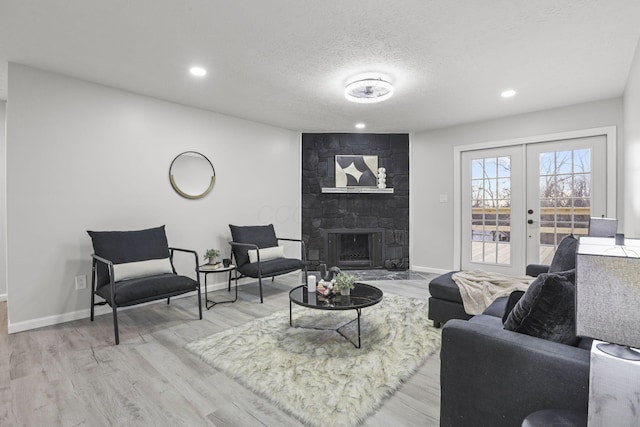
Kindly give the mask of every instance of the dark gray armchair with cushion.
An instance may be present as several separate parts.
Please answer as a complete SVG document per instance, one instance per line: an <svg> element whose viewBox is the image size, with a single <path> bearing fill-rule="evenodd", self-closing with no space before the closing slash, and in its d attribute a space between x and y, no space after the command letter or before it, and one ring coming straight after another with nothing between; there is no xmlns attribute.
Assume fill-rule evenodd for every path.
<svg viewBox="0 0 640 427"><path fill-rule="evenodd" d="M305 284L307 280L307 270L306 249L304 241L300 239L282 238L277 238L273 224L258 226L243 226L229 225L232 237L230 244L232 248L232 255L235 260L238 272L244 277L258 278L259 283L260 299L263 303L262 278L271 277L272 279L276 276L303 269L305 276ZM284 258L284 248L279 245L279 241L288 241L301 243L301 258Z"/></svg>
<svg viewBox="0 0 640 427"><path fill-rule="evenodd" d="M169 305L171 297L197 290L199 316L202 320L201 297L198 270L198 255L195 251L168 247L165 231L165 226L134 231L88 231L93 243L94 252L92 259L91 321L94 320L94 306L108 304L112 307L114 326L115 342L119 345L119 334L117 316L118 307L129 306L166 298ZM173 264L174 252L182 252L194 255L194 272L196 280L177 274ZM95 294L103 298L104 302L95 303Z"/></svg>

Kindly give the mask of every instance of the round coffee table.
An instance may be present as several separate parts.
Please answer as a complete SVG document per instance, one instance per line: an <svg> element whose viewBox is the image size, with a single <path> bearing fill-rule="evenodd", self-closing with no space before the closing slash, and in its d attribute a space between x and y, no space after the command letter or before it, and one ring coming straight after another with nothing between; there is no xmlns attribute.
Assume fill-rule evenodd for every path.
<svg viewBox="0 0 640 427"><path fill-rule="evenodd" d="M373 286L361 283L356 283L354 288L350 290L350 295L340 295L329 297L320 295L315 292L308 292L306 285L299 286L291 290L289 294L290 304L290 326L293 326L292 315L292 303L312 309L333 311L338 310L355 310L357 313L357 318L350 321L333 330L340 334L357 348L361 348L360 324L361 312L362 309L379 303L383 297L383 292L379 289ZM357 344L348 337L342 333L340 329L357 320L358 339ZM318 328L308 328L311 329L320 329Z"/></svg>

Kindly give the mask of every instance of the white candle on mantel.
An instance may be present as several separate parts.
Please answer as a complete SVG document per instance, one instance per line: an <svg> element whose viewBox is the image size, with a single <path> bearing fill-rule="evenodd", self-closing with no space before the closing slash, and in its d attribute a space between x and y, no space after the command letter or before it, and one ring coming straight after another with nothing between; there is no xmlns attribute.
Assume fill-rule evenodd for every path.
<svg viewBox="0 0 640 427"><path fill-rule="evenodd" d="M307 288L308 286L308 292L313 293L317 292L316 291L316 276L312 275L310 276L308 276L308 283Z"/></svg>

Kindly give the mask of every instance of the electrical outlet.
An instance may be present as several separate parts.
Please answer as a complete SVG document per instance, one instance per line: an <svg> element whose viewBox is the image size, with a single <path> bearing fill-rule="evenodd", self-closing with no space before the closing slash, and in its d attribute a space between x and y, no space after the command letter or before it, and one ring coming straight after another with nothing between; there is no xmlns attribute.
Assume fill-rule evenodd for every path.
<svg viewBox="0 0 640 427"><path fill-rule="evenodd" d="M86 276L84 275L79 275L75 277L75 286L76 290L86 289L87 285Z"/></svg>
<svg viewBox="0 0 640 427"><path fill-rule="evenodd" d="M439 198L440 203L448 203L448 195L446 194L441 194Z"/></svg>

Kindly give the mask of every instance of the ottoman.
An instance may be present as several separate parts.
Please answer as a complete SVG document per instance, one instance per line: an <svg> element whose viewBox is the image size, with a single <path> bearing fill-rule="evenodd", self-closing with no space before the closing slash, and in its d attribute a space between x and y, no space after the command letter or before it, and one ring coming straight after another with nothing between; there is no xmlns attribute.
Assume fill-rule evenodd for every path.
<svg viewBox="0 0 640 427"><path fill-rule="evenodd" d="M428 301L428 318L433 321L434 327L439 328L447 321L451 319L456 319L467 320L474 316L465 312L462 299L457 285L451 277L457 271L453 271L444 274L433 279L429 284L430 297ZM491 315L495 317L502 317L507 301L508 297L499 297L482 313ZM540 266L544 269L548 270L548 266Z"/></svg>
<svg viewBox="0 0 640 427"><path fill-rule="evenodd" d="M445 322L451 319L457 319L468 320L473 316L468 314L464 310L462 299L458 287L451 277L457 271L453 271L444 274L433 279L429 284L429 290L430 294L428 310L428 318L433 321L434 326L438 328L442 326Z"/></svg>

